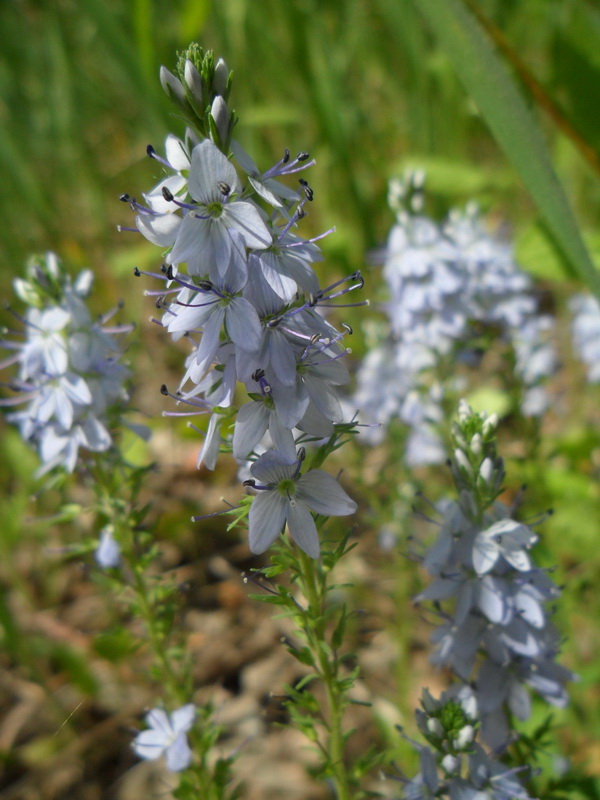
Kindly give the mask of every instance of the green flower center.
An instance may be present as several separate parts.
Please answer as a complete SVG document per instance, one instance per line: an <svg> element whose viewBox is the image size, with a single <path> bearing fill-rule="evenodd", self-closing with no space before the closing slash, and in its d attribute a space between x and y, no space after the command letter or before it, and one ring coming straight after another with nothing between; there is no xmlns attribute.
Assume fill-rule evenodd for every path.
<svg viewBox="0 0 600 800"><path fill-rule="evenodd" d="M277 488L279 492L282 496L291 497L295 496L296 490L296 486L295 481L291 478L287 478L289 479L285 479L279 483Z"/></svg>

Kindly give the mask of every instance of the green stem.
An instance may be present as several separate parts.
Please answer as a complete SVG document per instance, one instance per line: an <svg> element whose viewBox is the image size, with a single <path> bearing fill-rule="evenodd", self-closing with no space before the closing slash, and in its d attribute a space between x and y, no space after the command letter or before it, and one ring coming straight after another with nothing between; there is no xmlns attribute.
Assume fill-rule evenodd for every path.
<svg viewBox="0 0 600 800"><path fill-rule="evenodd" d="M302 624L307 637L307 643L312 652L320 672L320 677L325 687L327 700L326 724L327 728L327 743L323 748L327 755L331 764L332 774L338 800L350 800L351 794L348 778L344 763L344 737L342 729L343 715L345 703L344 694L338 684L339 661L334 651L331 659L327 655L328 648L321 647L320 643L326 641L326 618L325 613L326 577L322 570L317 574L317 563L303 552L298 550L298 562L301 569L302 588L309 605L302 615Z"/></svg>

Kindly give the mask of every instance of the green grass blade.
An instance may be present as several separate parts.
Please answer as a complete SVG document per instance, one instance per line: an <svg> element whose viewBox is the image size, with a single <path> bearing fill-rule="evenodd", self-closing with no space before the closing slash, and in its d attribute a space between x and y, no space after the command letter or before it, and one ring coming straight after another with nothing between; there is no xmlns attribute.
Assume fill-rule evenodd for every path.
<svg viewBox="0 0 600 800"><path fill-rule="evenodd" d="M551 163L547 148L537 121L529 110L514 80L493 48L484 30L460 0L418 0L417 5L449 58L461 81L478 106L481 114L499 144L520 175L535 202L541 216L567 259L595 294L600 298L600 275L595 268L586 248L570 205Z"/></svg>

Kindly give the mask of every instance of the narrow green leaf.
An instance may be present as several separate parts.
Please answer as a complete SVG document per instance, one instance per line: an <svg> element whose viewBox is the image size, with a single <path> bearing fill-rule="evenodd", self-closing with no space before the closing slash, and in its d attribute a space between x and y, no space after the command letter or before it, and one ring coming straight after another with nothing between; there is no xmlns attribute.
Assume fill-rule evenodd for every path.
<svg viewBox="0 0 600 800"><path fill-rule="evenodd" d="M553 168L545 142L537 121L529 110L514 80L498 55L480 24L460 0L419 0L415 3L424 16L450 60L461 81L476 103L485 122L526 185L541 215L565 256L596 295L600 298L600 275L595 268L583 241L570 205Z"/></svg>

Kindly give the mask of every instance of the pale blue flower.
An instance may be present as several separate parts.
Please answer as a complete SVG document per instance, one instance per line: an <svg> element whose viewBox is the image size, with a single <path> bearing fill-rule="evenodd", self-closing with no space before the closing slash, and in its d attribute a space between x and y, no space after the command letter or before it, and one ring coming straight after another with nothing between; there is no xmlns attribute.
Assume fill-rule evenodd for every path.
<svg viewBox="0 0 600 800"><path fill-rule="evenodd" d="M273 240L256 206L250 202L232 199L239 188L239 181L234 166L208 138L193 148L187 188L195 203L186 207L187 212L177 230L172 249L167 258L167 263L175 265L187 261L189 274L202 274L206 272L206 266L214 264L223 275L227 269L230 261L232 241L228 231L235 230L240 234L246 248L267 248Z"/></svg>
<svg viewBox="0 0 600 800"><path fill-rule="evenodd" d="M301 549L313 558L317 558L320 552L317 530L311 511L328 516L343 516L355 513L357 506L332 476L321 470L310 470L300 476L301 459L290 459L277 451L271 449L259 457L251 467L251 473L256 480L249 483L260 492L254 499L249 512L249 538L251 551L258 554L264 552L281 534L286 523L292 537Z"/></svg>
<svg viewBox="0 0 600 800"><path fill-rule="evenodd" d="M147 760L155 760L165 754L167 768L171 771L176 772L185 770L191 763L193 755L186 736L193 724L196 713L196 707L192 704L188 704L169 714L160 708L153 709L146 715L146 722L150 729L141 732L137 735L132 745L134 751L141 758Z"/></svg>
<svg viewBox="0 0 600 800"><path fill-rule="evenodd" d="M569 306L573 315L572 328L573 345L577 354L586 366L588 381L594 383L600 383L600 305L595 297L580 294L572 297Z"/></svg>
<svg viewBox="0 0 600 800"><path fill-rule="evenodd" d="M86 299L92 287L92 273L86 269L72 282L54 254L47 254L44 261L30 265L29 280L17 279L14 286L21 298L32 305L23 317L16 316L24 325L24 341L12 340L0 341L1 345L13 353L0 366L18 365L18 374L8 385L19 395L0 400L2 406L25 406L7 417L19 427L23 438L35 442L43 463L39 475L59 465L71 472L75 468L80 448L102 453L113 444L107 426L107 415L110 409L116 409L128 399L125 384L129 372L118 360L122 351L114 334L131 331L131 326L111 327L106 326L114 311L94 320L86 306Z"/></svg>
<svg viewBox="0 0 600 800"><path fill-rule="evenodd" d="M118 542L115 540L112 526L106 526L101 532L99 542L95 552L95 559L99 566L104 569L109 568L115 568L119 566L120 562L120 548Z"/></svg>

